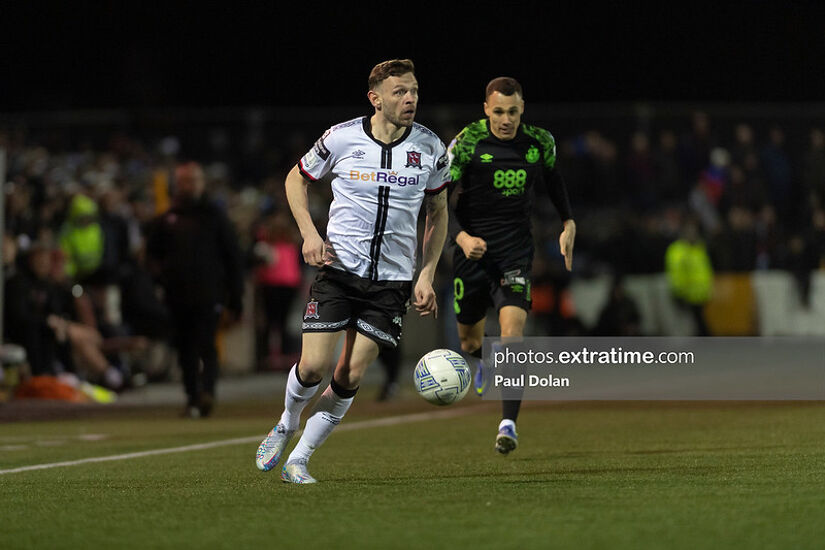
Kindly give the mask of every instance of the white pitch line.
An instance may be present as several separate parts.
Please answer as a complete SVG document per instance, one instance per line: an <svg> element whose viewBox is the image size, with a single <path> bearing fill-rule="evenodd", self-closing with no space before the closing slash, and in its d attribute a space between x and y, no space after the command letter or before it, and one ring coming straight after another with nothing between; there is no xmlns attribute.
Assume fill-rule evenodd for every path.
<svg viewBox="0 0 825 550"><path fill-rule="evenodd" d="M150 456L205 450L220 447L257 442L262 441L262 435L251 436L176 447L121 454L42 464L0 470L0 475L80 465L84 464L125 460ZM465 416L485 407L482 406L473 406L450 409L442 411L419 413L381 418L344 424L336 428L336 432L397 425L439 419L444 419Z"/></svg>

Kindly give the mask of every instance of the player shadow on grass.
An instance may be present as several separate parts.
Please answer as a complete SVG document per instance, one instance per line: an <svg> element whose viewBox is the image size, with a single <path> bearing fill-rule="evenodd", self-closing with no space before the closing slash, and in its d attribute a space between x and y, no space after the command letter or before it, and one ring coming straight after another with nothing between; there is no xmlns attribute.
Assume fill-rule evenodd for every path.
<svg viewBox="0 0 825 550"><path fill-rule="evenodd" d="M779 444L775 445L745 446L729 447L709 447L695 448L697 447L678 449L646 449L634 451L626 451L622 454L637 455L673 454L687 453L704 452L743 451L765 449L772 449L786 447L785 445Z"/></svg>
<svg viewBox="0 0 825 550"><path fill-rule="evenodd" d="M748 451L752 450L771 449L786 447L785 445L777 444L775 445L743 446L707 447L692 447L668 449L663 449L659 448L653 449L627 450L623 451L611 450L589 451L572 451L552 454L554 457L571 458L578 458L599 455L646 455L669 454L686 454L700 452ZM514 457L507 460L529 462L545 461L547 457L543 456L541 457Z"/></svg>
<svg viewBox="0 0 825 550"><path fill-rule="evenodd" d="M509 484L518 483L555 483L569 481L565 476L572 474L584 475L626 473L681 473L685 475L704 475L712 473L721 473L727 469L721 466L697 466L676 465L659 467L619 466L596 468L590 468L546 470L537 471L481 473L471 474L446 474L437 476L425 477L420 475L398 476L380 480L366 477L350 478L337 477L325 478L326 482L355 483L365 483L371 485L389 485L405 481L423 482L430 481L460 479L482 479ZM509 479L507 478L530 476L530 480ZM553 476L549 478L536 478L536 476Z"/></svg>

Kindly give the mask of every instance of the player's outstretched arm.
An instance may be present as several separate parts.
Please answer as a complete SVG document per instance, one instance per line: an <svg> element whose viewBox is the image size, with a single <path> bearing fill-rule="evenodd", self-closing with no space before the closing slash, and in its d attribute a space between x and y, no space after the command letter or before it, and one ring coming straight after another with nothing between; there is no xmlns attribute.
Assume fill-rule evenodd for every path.
<svg viewBox="0 0 825 550"><path fill-rule="evenodd" d="M414 305L422 316L432 314L437 317L437 299L432 284L435 275L437 264L440 258L446 238L448 226L447 193L441 192L435 195L425 196L426 218L423 240L423 264L414 291L415 296Z"/></svg>
<svg viewBox="0 0 825 550"><path fill-rule="evenodd" d="M308 182L299 172L297 165L287 174L285 185L287 200L294 218L299 228L303 241L302 251L304 260L310 265L317 267L323 266L324 260L324 241L320 236L311 218L308 205L307 187Z"/></svg>
<svg viewBox="0 0 825 550"><path fill-rule="evenodd" d="M576 225L573 219L568 219L563 222L564 229L559 238L560 251L565 260L565 266L568 271L572 271L573 253L576 230Z"/></svg>

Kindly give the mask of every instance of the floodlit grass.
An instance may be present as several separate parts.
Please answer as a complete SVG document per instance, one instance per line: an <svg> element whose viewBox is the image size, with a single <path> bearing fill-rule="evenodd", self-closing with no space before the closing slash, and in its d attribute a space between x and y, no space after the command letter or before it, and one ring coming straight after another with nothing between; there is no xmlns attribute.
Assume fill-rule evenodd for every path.
<svg viewBox="0 0 825 550"><path fill-rule="evenodd" d="M0 548L26 548L474 548L822 548L825 527L825 404L625 403L534 404L524 408L519 426L520 448L508 457L497 456L492 447L498 418L496 404L478 405L468 397L462 405L473 405L466 416L336 432L310 463L310 471L321 482L311 487L281 484L277 470L264 475L253 466L257 441L199 451L0 475ZM223 405L214 419L188 422L156 411L125 418L6 424L0 427L0 469L251 436L264 437L278 405L245 405ZM380 408L366 400L357 403L343 425L381 416L440 410L411 399Z"/></svg>

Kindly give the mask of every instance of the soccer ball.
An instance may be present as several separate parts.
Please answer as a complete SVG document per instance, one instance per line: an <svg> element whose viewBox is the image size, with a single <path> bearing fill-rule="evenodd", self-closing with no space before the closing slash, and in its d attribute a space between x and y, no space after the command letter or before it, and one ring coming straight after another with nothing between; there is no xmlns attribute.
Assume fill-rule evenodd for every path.
<svg viewBox="0 0 825 550"><path fill-rule="evenodd" d="M426 400L435 405L448 405L458 401L464 397L469 390L471 378L470 369L462 356L454 351L446 349L438 349L425 354L419 361L414 372L414 381L417 392Z"/></svg>

